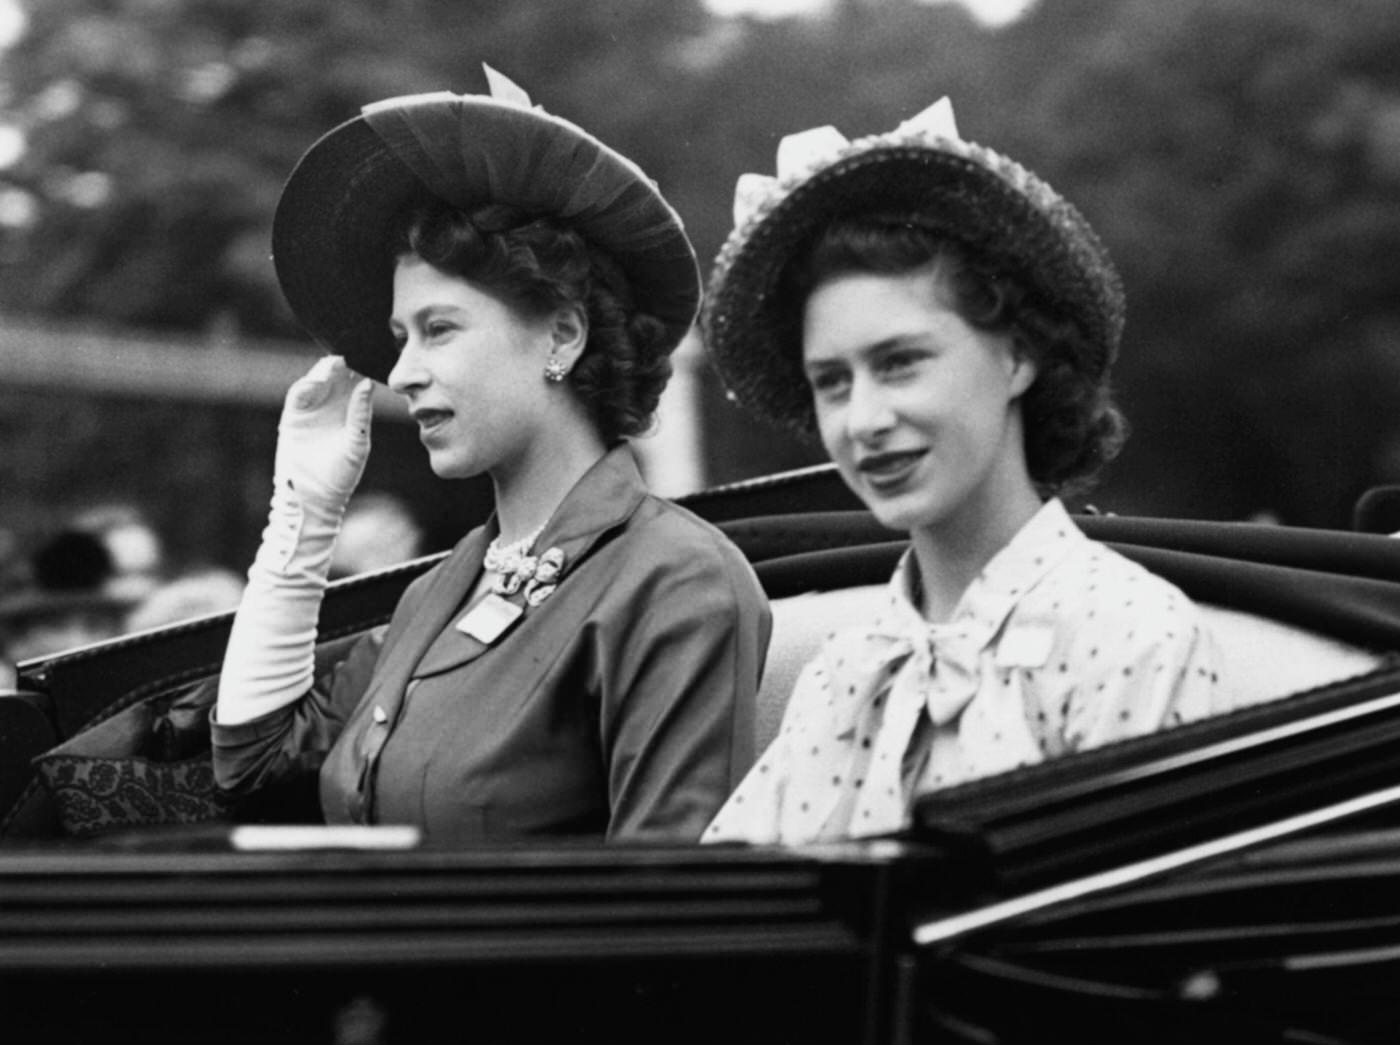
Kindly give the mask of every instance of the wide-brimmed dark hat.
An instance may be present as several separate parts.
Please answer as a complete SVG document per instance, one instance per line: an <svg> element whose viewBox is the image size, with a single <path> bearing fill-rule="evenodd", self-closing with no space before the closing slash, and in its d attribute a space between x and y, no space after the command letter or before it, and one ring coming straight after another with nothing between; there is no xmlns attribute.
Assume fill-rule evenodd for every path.
<svg viewBox="0 0 1400 1045"><path fill-rule="evenodd" d="M396 357L389 329L394 261L388 239L396 217L407 207L434 198L466 211L492 203L512 205L532 215L559 218L612 258L626 275L635 308L660 320L671 335L667 350L679 343L695 320L702 288L696 258L680 219L640 167L575 125L532 106L523 91L488 68L492 96L439 93L396 98L374 104L320 138L299 161L284 188L273 221L273 260L284 294L297 319L316 340L362 374L384 381Z"/></svg>
<svg viewBox="0 0 1400 1045"><path fill-rule="evenodd" d="M786 268L805 253L821 230L835 220L866 215L912 223L962 243L978 261L1022 283L1044 305L1079 325L1087 340L1091 357L1079 361L1090 373L1103 374L1116 356L1125 316L1121 281L1103 245L1079 211L1035 175L1003 155L960 139L946 98L890 133L848 141L830 126L785 138L779 147L777 178L744 175L736 188L735 226L715 262L702 322L706 346L732 400L773 423L810 433L815 425L812 402L801 367L801 303L782 294Z"/></svg>

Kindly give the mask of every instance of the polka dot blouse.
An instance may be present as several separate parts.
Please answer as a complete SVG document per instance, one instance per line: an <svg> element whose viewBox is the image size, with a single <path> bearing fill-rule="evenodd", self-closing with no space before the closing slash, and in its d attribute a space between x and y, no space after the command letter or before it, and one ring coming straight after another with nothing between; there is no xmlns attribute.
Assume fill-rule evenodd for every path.
<svg viewBox="0 0 1400 1045"><path fill-rule="evenodd" d="M701 840L798 843L891 833L906 825L913 795L1229 710L1231 700L1216 651L1194 605L1174 586L1081 533L1060 503L1052 500L997 554L964 593L949 623L929 624L910 598L919 572L911 551L902 559L891 581L885 610L869 625L831 635L798 679L777 736L706 830Z"/></svg>

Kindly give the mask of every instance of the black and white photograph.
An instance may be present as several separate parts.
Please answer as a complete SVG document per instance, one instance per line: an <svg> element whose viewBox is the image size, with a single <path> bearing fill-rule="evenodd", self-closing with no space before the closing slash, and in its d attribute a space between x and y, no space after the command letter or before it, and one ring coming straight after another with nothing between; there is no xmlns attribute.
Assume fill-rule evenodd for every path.
<svg viewBox="0 0 1400 1045"><path fill-rule="evenodd" d="M0 1040L15 1045L655 1045L1388 1045L1400 1039L1400 76L1400 4L1374 0L0 0Z"/></svg>

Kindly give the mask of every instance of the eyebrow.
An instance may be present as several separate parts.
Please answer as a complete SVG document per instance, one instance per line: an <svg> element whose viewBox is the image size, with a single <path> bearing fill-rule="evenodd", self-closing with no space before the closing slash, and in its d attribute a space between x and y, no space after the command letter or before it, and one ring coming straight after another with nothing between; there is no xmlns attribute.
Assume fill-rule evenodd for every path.
<svg viewBox="0 0 1400 1045"><path fill-rule="evenodd" d="M924 341L917 333L897 334L861 347L856 354L860 359L867 359L892 350L915 347L927 347ZM824 367L844 365L846 358L844 354L839 357L817 357L811 360L803 360L804 371L814 367Z"/></svg>
<svg viewBox="0 0 1400 1045"><path fill-rule="evenodd" d="M388 318L388 324L392 330L397 325L401 326L409 324L421 325L424 319L438 313L460 315L465 311L459 306L445 303L429 303L417 309L409 315L406 322L391 314Z"/></svg>

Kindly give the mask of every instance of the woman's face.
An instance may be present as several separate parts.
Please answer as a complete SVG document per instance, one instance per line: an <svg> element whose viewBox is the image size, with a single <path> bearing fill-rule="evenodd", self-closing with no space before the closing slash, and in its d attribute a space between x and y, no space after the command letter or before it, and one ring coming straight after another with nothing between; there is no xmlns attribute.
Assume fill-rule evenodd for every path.
<svg viewBox="0 0 1400 1045"><path fill-rule="evenodd" d="M549 319L531 320L488 293L415 257L404 257L396 267L390 327L401 349L386 383L406 399L435 474L444 478L461 478L524 466L539 449L537 435L550 416L548 387L541 374L553 343Z"/></svg>
<svg viewBox="0 0 1400 1045"><path fill-rule="evenodd" d="M952 309L929 269L898 275L847 273L822 282L809 296L804 313L804 368L811 389L822 442L845 480L884 526L910 531L981 525L1034 492L1024 459L1018 400L1034 379L1034 366L1015 352L1010 335L988 333L972 327Z"/></svg>

